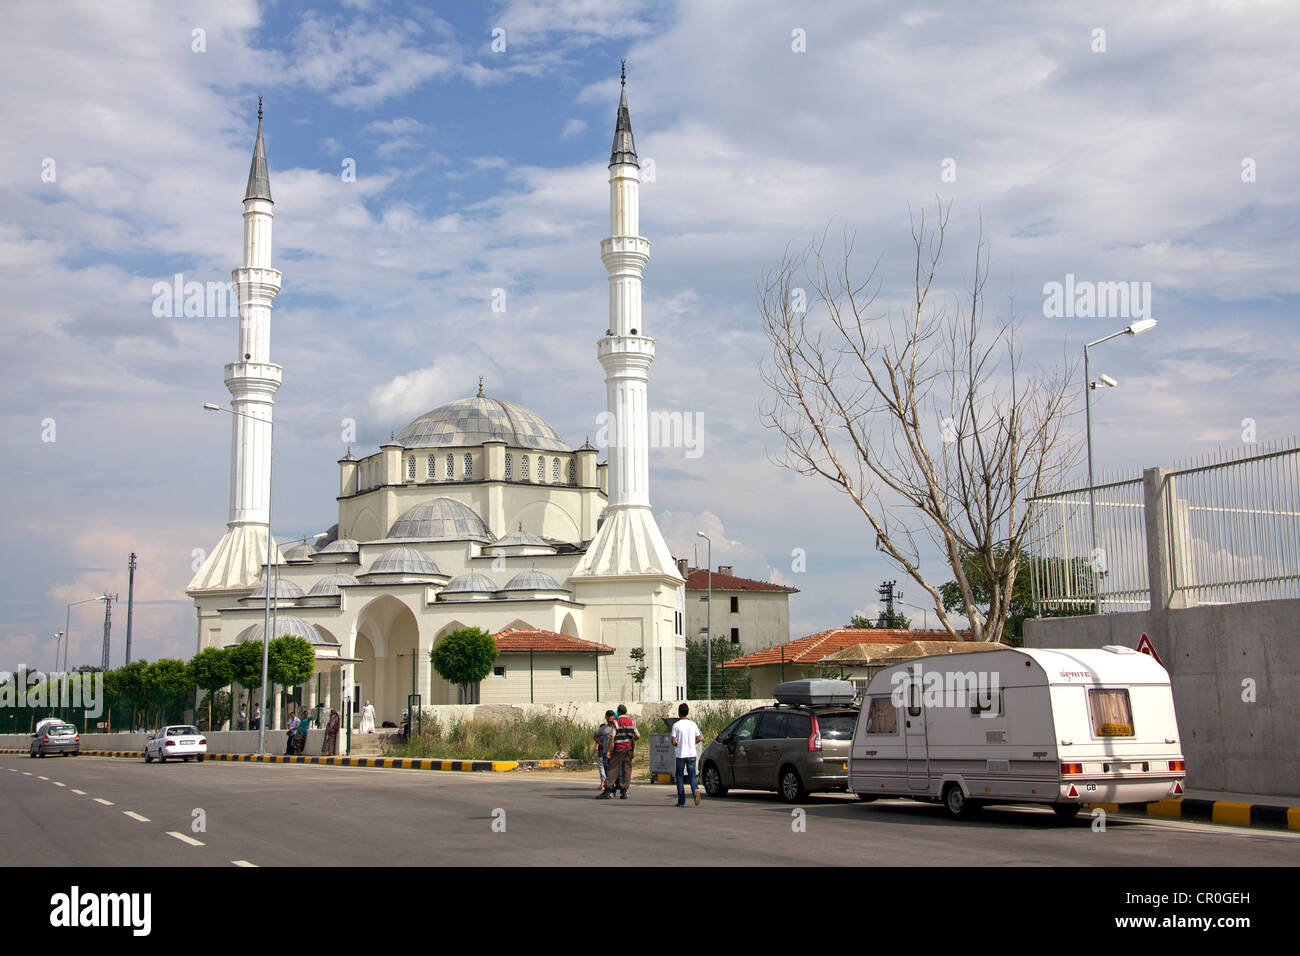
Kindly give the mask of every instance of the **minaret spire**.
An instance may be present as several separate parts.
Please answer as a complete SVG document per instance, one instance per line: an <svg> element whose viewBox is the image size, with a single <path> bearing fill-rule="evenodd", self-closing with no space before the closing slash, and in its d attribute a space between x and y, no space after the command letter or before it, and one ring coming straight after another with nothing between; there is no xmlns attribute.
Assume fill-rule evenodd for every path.
<svg viewBox="0 0 1300 956"><path fill-rule="evenodd" d="M225 383L231 395L232 429L230 498L227 531L191 583L188 590L233 590L251 587L261 575L268 549L273 405L283 372L270 358L271 306L281 287L281 273L272 267L272 238L273 208L262 128L263 102L259 95L258 125L243 208L243 265L232 271L232 284L238 300L239 318L236 360L225 366Z"/></svg>
<svg viewBox="0 0 1300 956"><path fill-rule="evenodd" d="M614 142L609 166L611 235L602 241L601 257L609 276L609 305L608 334L598 340L598 358L606 372L609 479L608 513L573 576L643 575L680 580L677 569L651 511L649 495L649 440L648 379L655 352L654 340L647 335L642 318L642 273L649 259L650 243L639 232L639 196L640 174L628 110L624 66Z"/></svg>

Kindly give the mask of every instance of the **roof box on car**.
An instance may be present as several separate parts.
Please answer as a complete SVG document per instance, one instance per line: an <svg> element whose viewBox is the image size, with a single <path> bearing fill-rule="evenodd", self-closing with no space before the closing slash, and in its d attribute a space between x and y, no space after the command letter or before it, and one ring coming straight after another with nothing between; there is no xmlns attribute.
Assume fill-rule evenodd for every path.
<svg viewBox="0 0 1300 956"><path fill-rule="evenodd" d="M774 696L781 704L813 706L850 704L856 696L854 685L849 681L829 679L804 679L777 684L774 691Z"/></svg>

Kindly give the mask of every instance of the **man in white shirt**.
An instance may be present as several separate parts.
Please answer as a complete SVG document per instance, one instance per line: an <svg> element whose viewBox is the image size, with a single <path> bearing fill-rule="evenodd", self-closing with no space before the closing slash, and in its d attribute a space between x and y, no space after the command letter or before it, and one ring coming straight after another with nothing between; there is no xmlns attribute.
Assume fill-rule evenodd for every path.
<svg viewBox="0 0 1300 956"><path fill-rule="evenodd" d="M678 800L677 807L685 806L684 772L688 772L694 802L697 807L700 801L696 772L696 761L698 754L698 746L703 740L698 726L688 718L689 706L684 702L679 705L679 719L673 724L671 736L675 750L676 783Z"/></svg>

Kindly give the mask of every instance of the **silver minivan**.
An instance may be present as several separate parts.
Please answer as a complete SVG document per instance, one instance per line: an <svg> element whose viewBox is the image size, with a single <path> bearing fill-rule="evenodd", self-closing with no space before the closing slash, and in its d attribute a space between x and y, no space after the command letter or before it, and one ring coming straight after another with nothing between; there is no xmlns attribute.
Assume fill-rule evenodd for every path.
<svg viewBox="0 0 1300 956"><path fill-rule="evenodd" d="M707 795L722 798L731 788L775 791L788 803L804 801L810 792L847 791L849 751L859 712L843 693L834 694L780 693L795 684L845 684L841 682L794 682L779 687L777 697L799 701L756 708L737 719L705 748L698 763ZM852 698L852 684L848 684L848 698Z"/></svg>
<svg viewBox="0 0 1300 956"><path fill-rule="evenodd" d="M29 749L29 757L43 757L51 753L79 755L79 734L75 727L67 723L48 722L37 728Z"/></svg>

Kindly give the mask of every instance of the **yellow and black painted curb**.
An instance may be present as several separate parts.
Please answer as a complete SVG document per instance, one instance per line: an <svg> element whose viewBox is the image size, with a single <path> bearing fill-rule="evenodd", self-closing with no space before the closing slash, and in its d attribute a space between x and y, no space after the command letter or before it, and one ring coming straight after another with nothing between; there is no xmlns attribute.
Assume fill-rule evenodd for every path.
<svg viewBox="0 0 1300 956"><path fill-rule="evenodd" d="M204 760L270 763L286 763L314 765L473 772L477 771L500 772L518 769L521 763L517 761L449 760L418 758L296 756L260 754L207 753ZM79 751L84 756L143 759L143 751ZM534 765L561 766L565 761L530 761ZM26 755L29 751L4 749L0 754Z"/></svg>
<svg viewBox="0 0 1300 956"><path fill-rule="evenodd" d="M1233 825L1300 830L1300 808L1192 798L1163 800L1141 806L1109 804L1089 804L1090 808L1102 808L1108 813L1143 813L1147 816L1174 819L1184 819Z"/></svg>

